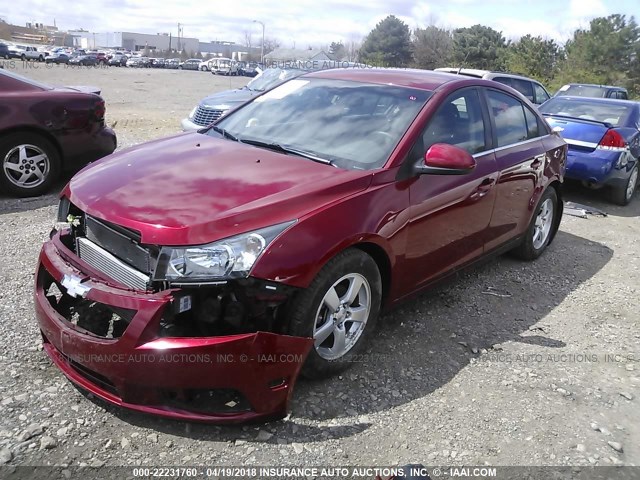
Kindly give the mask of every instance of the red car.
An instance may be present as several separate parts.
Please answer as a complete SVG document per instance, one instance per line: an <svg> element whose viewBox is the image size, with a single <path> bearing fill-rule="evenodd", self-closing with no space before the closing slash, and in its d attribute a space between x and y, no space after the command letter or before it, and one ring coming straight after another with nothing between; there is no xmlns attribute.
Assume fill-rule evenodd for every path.
<svg viewBox="0 0 640 480"><path fill-rule="evenodd" d="M99 95L99 90L91 87L52 87L26 78L4 69L0 69L0 193L7 193L19 196L33 196L42 194L49 189L63 170L72 170L113 152L116 147L116 134L104 124L105 102Z"/></svg>
<svg viewBox="0 0 640 480"><path fill-rule="evenodd" d="M345 69L312 73L293 79L258 97L199 133L188 133L138 146L93 164L73 178L62 193L56 229L42 249L36 276L35 305L46 353L73 382L104 400L138 411L181 419L217 422L236 422L284 415L298 372L315 379L340 372L367 346L380 311L487 255L511 250L527 261L540 256L556 234L563 210L560 194L567 148L528 101L516 91L495 82L425 71Z"/></svg>

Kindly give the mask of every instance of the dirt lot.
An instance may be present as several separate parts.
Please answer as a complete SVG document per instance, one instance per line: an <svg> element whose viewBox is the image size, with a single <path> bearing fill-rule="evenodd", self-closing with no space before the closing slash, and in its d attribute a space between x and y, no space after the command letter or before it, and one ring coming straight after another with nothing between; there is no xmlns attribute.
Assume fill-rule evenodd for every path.
<svg viewBox="0 0 640 480"><path fill-rule="evenodd" d="M553 246L535 263L522 263L505 256L458 276L454 281L415 299L383 317L368 358L338 378L320 382L299 382L289 418L272 424L237 427L220 427L167 421L126 412L84 396L67 381L42 352L31 299L33 277L38 251L54 220L56 197L53 193L39 199L18 200L0 197L0 462L15 465L265 465L393 465L415 463L430 465L640 465L640 193L627 208L608 205L603 195L569 187L566 198L604 209L610 216L584 219L566 216ZM247 79L215 77L206 73L115 68L76 70L42 67L18 72L54 84L99 85L106 100L108 122L115 126L122 147L179 131L179 121L206 94L241 85Z"/></svg>

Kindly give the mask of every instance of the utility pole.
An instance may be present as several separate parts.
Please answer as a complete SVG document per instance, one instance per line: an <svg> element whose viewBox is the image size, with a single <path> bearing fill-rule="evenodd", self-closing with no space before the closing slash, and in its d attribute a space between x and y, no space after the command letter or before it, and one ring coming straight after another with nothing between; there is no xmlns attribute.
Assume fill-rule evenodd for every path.
<svg viewBox="0 0 640 480"><path fill-rule="evenodd" d="M257 20L253 20L254 23L259 23L262 27L262 34L261 53L261 62L264 66L264 53L265 33L265 26L264 22Z"/></svg>
<svg viewBox="0 0 640 480"><path fill-rule="evenodd" d="M180 44L180 40L181 24L179 23L177 24L178 28L177 46L177 50L179 54L181 51Z"/></svg>

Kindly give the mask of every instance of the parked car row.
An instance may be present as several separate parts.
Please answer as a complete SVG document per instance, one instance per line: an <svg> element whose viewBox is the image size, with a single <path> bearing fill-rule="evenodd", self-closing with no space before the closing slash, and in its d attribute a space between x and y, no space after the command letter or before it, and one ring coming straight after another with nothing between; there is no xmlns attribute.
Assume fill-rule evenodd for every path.
<svg viewBox="0 0 640 480"><path fill-rule="evenodd" d="M53 64L65 64L86 66L105 65L120 67L155 68L161 68L206 71L217 74L256 76L260 70L260 65L256 63L241 62L226 58L200 59L189 59L182 61L178 58L155 58L142 55L138 52L112 51L108 52L100 51L91 51L61 47L50 48L21 45L7 45L0 42L0 58L18 58L25 61L35 60Z"/></svg>

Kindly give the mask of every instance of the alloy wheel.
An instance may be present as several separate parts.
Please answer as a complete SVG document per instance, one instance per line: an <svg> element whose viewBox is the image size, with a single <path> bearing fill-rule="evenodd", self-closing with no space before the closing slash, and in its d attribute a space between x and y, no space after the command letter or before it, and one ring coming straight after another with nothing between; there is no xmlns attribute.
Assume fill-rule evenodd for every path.
<svg viewBox="0 0 640 480"><path fill-rule="evenodd" d="M626 194L626 199L629 200L631 199L635 191L636 186L638 178L638 170L639 169L635 168L632 172L627 185Z"/></svg>
<svg viewBox="0 0 640 480"><path fill-rule="evenodd" d="M335 282L324 295L316 314L313 335L315 348L319 356L326 360L334 360L343 356L355 346L365 329L371 310L371 288L368 281L363 275L353 273L344 276Z"/></svg>
<svg viewBox="0 0 640 480"><path fill-rule="evenodd" d="M13 184L21 188L34 188L39 186L46 181L51 169L50 160L46 153L39 146L28 144L23 144L13 147L5 156L3 162L3 171L8 180Z"/></svg>
<svg viewBox="0 0 640 480"><path fill-rule="evenodd" d="M537 250L543 247L549 236L552 227L553 217L553 202L549 197L541 204L535 221L533 235L533 247Z"/></svg>

